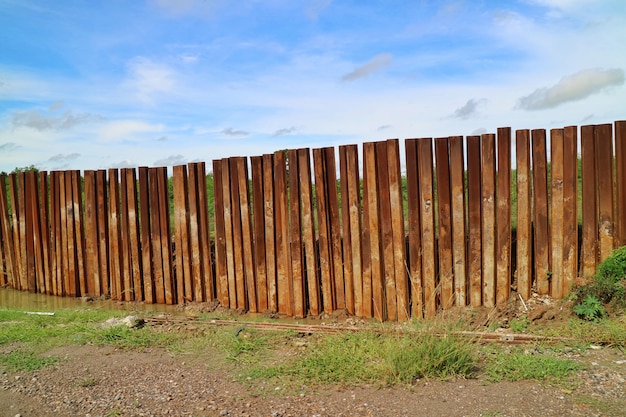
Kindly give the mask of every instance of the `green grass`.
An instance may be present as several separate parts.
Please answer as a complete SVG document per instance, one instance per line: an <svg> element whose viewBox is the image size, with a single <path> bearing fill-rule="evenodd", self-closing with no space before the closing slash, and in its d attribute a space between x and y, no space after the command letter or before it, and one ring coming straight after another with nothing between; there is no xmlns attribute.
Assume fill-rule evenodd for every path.
<svg viewBox="0 0 626 417"><path fill-rule="evenodd" d="M16 349L7 354L1 355L0 358L0 364L2 367L12 371L35 371L42 368L53 365L59 362L61 359L57 357L47 356L41 356L28 349Z"/></svg>
<svg viewBox="0 0 626 417"><path fill-rule="evenodd" d="M529 380L535 380L555 382L565 377L578 370L579 366L575 361L568 359L560 358L548 353L538 354L533 354L522 351L503 352L501 351L488 359L486 365L483 370L488 379L495 382L506 380L510 381Z"/></svg>

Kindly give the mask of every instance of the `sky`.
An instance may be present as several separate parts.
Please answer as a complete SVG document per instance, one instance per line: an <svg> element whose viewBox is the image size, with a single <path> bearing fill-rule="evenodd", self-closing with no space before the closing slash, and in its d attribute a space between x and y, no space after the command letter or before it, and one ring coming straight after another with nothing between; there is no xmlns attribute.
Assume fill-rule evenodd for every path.
<svg viewBox="0 0 626 417"><path fill-rule="evenodd" d="M553 128L574 125L609 123L626 119L626 0L439 0L57 0L0 0L0 172L33 165L41 170L98 169L146 166L172 166L205 160L210 171L211 160L232 156L255 156L283 149L335 146L396 138L435 137L492 133L505 125L517 129Z"/></svg>

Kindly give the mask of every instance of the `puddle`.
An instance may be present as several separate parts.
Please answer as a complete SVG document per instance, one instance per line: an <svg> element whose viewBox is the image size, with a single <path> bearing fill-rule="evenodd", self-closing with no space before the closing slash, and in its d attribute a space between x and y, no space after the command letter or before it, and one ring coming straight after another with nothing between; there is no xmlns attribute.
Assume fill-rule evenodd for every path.
<svg viewBox="0 0 626 417"><path fill-rule="evenodd" d="M61 297L15 290L8 288L0 288L0 308L16 309L33 312L53 312L61 309L88 308L135 312L151 312L160 313L181 314L176 310L176 306L156 304L149 304L129 302L120 302L109 300L101 300L87 301L81 298L67 297Z"/></svg>

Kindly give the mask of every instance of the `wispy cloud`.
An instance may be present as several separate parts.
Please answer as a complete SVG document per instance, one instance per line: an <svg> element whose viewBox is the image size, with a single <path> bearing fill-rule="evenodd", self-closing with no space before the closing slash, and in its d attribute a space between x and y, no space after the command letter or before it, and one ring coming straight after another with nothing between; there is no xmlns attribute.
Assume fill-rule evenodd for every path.
<svg viewBox="0 0 626 417"><path fill-rule="evenodd" d="M210 13L215 7L218 1L214 0L152 0L152 2L162 9L169 15L175 17L187 15L201 16Z"/></svg>
<svg viewBox="0 0 626 417"><path fill-rule="evenodd" d="M111 169L112 168L116 168L120 169L121 168L132 168L137 167L136 163L130 160L123 160L118 162L110 164Z"/></svg>
<svg viewBox="0 0 626 417"><path fill-rule="evenodd" d="M20 146L13 142L5 142L7 143L0 144L0 151L5 152L10 152L18 149L19 147Z"/></svg>
<svg viewBox="0 0 626 417"><path fill-rule="evenodd" d="M325 8L326 9L332 2L332 0L310 0L306 8L306 13L308 17L312 20L316 20Z"/></svg>
<svg viewBox="0 0 626 417"><path fill-rule="evenodd" d="M296 131L297 130L296 128L292 126L293 127L280 129L274 132L273 136L281 136L290 134Z"/></svg>
<svg viewBox="0 0 626 417"><path fill-rule="evenodd" d="M375 56L369 61L365 64L356 68L356 69L345 75L341 77L341 80L345 82L353 81L362 78L366 77L372 73L377 71L387 66L391 63L392 59L392 55L388 53L384 53Z"/></svg>
<svg viewBox="0 0 626 417"><path fill-rule="evenodd" d="M471 98L473 99L468 100L466 104L459 108L455 110L451 117L453 118L466 119L476 115L478 112L478 108L488 100L484 99L475 99Z"/></svg>
<svg viewBox="0 0 626 417"><path fill-rule="evenodd" d="M229 127L222 130L221 133L224 135L234 137L244 137L249 135L249 133L245 131L240 130L236 130L232 128Z"/></svg>
<svg viewBox="0 0 626 417"><path fill-rule="evenodd" d="M67 111L60 115L56 116L47 115L37 110L20 110L13 113L10 119L10 122L13 128L24 127L35 129L40 131L53 130L68 130L78 125L83 124L104 121L103 117L99 115L90 113L82 113L76 114L71 111Z"/></svg>
<svg viewBox="0 0 626 417"><path fill-rule="evenodd" d="M392 126L388 124L384 125L382 125L377 128L378 131L381 131L386 130L391 128Z"/></svg>
<svg viewBox="0 0 626 417"><path fill-rule="evenodd" d="M539 88L529 95L519 98L517 104L516 108L527 110L538 110L556 107L567 102L581 100L591 95L599 92L609 87L623 85L625 79L624 70L618 68L605 70L599 69L587 69L571 75L564 77L556 84L550 87Z"/></svg>
<svg viewBox="0 0 626 417"><path fill-rule="evenodd" d="M80 157L80 153L72 153L70 154L57 154L53 156L48 159L49 161L58 162L63 162L72 160L76 159Z"/></svg>
<svg viewBox="0 0 626 417"><path fill-rule="evenodd" d="M171 155L165 158L161 159L160 159L154 162L154 166L170 166L183 165L187 163L187 159L183 157L183 155L178 154L176 155Z"/></svg>
<svg viewBox="0 0 626 417"><path fill-rule="evenodd" d="M137 97L142 101L152 103L154 100L154 95L160 93L164 93L172 91L175 85L174 75L174 71L166 65L155 62L153 60L140 56L132 59L127 63L128 79L125 85L135 92Z"/></svg>

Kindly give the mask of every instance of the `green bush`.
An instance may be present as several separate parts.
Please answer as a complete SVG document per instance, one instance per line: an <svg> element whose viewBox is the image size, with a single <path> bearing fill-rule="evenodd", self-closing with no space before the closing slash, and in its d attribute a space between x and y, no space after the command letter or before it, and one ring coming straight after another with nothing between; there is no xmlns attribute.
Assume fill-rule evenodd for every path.
<svg viewBox="0 0 626 417"><path fill-rule="evenodd" d="M593 280L586 285L579 288L576 293L576 301L574 307L574 312L583 318L590 320L595 320L605 315L604 307L610 306L613 309L621 309L626 307L626 246L615 250L608 258L599 265L597 273Z"/></svg>

